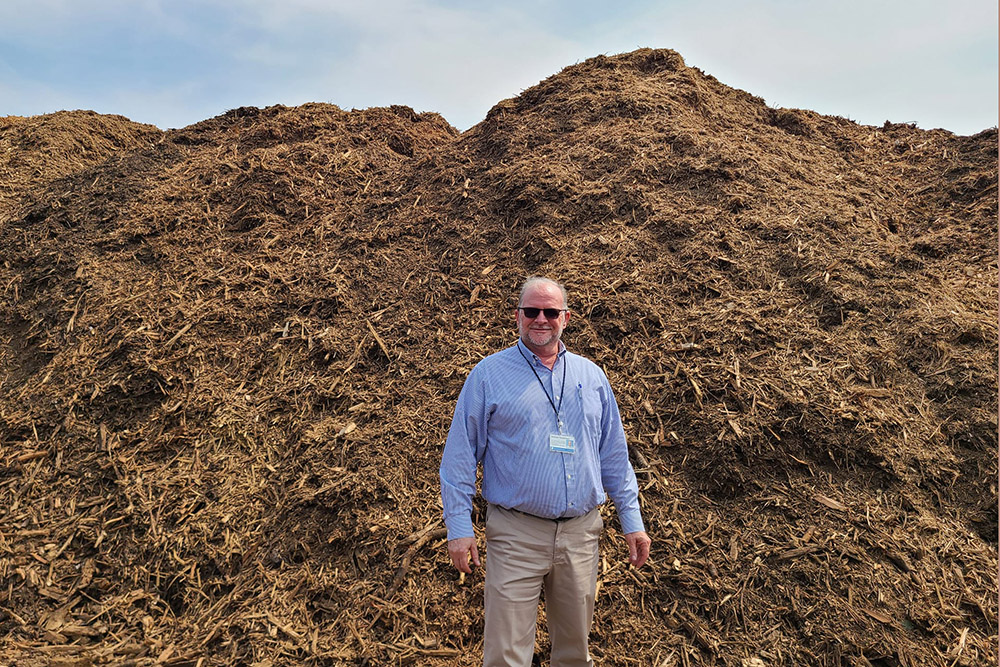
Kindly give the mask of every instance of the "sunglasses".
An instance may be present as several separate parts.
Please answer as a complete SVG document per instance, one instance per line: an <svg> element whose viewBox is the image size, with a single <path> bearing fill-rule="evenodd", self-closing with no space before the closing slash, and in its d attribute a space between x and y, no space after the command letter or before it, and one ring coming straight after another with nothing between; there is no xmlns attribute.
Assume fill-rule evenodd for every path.
<svg viewBox="0 0 1000 667"><path fill-rule="evenodd" d="M568 309L545 308L529 307L518 307L518 310L522 311L525 317L532 320L538 317L539 313L544 313L545 317L550 320L556 319L564 312L568 312Z"/></svg>

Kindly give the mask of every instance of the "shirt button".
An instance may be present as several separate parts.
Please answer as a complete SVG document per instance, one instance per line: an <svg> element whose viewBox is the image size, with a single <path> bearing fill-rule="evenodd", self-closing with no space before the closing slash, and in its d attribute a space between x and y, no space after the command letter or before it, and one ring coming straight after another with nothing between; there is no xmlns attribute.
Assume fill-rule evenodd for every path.
<svg viewBox="0 0 1000 667"><path fill-rule="evenodd" d="M569 475L568 473L567 478L568 479L572 479L572 475Z"/></svg>

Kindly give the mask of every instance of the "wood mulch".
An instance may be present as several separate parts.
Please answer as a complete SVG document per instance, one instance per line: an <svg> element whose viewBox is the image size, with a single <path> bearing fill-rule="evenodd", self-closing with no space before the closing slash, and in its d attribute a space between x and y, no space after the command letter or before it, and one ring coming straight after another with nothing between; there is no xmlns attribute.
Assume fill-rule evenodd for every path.
<svg viewBox="0 0 1000 667"><path fill-rule="evenodd" d="M527 274L545 274L567 283L573 313L564 341L605 368L622 410L654 552L647 568L631 570L612 507L607 507L592 650L601 665L798 665L902 667L996 664L997 627L997 130L966 137L894 123L874 128L804 110L776 109L685 64L676 52L647 50L584 61L495 106L482 123L460 134L439 116L399 106L347 112L329 104L239 109L172 132L85 112L0 120L0 604L0 663L14 665L476 665L481 661L483 572L460 578L447 558L436 474L455 399L469 370L483 356L512 344L515 291ZM539 656L548 655L543 612L537 639Z"/></svg>

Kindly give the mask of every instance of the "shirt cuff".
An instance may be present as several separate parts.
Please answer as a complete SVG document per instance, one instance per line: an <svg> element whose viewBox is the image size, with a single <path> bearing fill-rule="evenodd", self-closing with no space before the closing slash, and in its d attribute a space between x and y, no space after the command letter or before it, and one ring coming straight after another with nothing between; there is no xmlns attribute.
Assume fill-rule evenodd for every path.
<svg viewBox="0 0 1000 667"><path fill-rule="evenodd" d="M643 521L642 522L641 513L637 510L636 510L618 514L623 533L626 534L636 532L645 531Z"/></svg>
<svg viewBox="0 0 1000 667"><path fill-rule="evenodd" d="M445 522L447 529L447 539L450 540L469 537L474 537L475 535L470 514L462 514L445 518Z"/></svg>

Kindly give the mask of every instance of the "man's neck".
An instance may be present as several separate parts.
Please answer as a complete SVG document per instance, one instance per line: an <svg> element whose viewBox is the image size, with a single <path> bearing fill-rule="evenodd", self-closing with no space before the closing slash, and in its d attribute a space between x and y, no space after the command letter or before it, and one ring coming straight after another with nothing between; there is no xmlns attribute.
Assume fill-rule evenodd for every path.
<svg viewBox="0 0 1000 667"><path fill-rule="evenodd" d="M522 338L522 342L528 350L532 352L547 368L552 369L558 357L560 349L558 341L551 345L540 348L525 342Z"/></svg>

